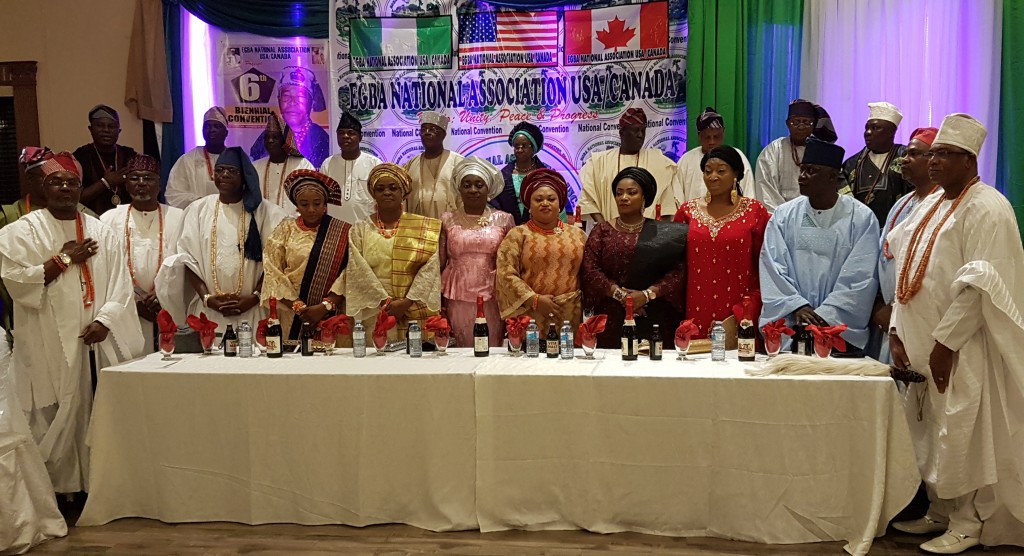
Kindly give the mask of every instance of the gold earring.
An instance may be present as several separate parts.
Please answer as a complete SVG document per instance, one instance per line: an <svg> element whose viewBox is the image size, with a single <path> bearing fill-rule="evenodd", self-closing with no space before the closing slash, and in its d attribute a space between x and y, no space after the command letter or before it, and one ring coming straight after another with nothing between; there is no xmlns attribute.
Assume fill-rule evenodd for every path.
<svg viewBox="0 0 1024 556"><path fill-rule="evenodd" d="M706 204L710 204L711 198L711 194L709 190L705 195L704 198L704 200Z"/></svg>
<svg viewBox="0 0 1024 556"><path fill-rule="evenodd" d="M738 193L734 188L731 193L731 200L732 204L736 204L738 197Z"/></svg>

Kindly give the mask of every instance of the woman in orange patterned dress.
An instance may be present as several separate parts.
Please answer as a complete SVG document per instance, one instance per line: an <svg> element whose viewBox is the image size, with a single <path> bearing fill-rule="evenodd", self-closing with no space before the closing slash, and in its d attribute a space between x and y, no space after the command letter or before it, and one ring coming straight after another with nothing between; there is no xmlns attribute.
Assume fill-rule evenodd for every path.
<svg viewBox="0 0 1024 556"><path fill-rule="evenodd" d="M558 217L568 201L568 188L566 182L558 172L548 169L539 169L531 172L524 178L520 193L522 201L529 209L530 220L508 232L498 251L496 290L501 317L506 318L526 314L535 319L543 334L550 322L560 326L567 319L575 331L581 320L581 294L579 273L586 237L582 230L565 225Z"/></svg>
<svg viewBox="0 0 1024 556"><path fill-rule="evenodd" d="M698 339L708 337L712 323L717 320L724 320L733 314L733 306L740 303L744 295L751 295L757 313L761 312L758 265L764 234L770 215L761 203L752 198L740 196L737 185L744 175L743 159L733 147L722 145L705 154L700 165L708 193L705 197L688 201L676 212L675 221L689 224L687 244L687 284L686 319L692 319L699 329Z"/></svg>

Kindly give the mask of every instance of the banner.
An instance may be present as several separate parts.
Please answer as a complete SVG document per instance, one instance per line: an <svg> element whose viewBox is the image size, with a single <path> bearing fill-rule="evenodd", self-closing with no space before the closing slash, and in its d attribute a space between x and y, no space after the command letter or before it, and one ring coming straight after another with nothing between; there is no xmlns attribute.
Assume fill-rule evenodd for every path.
<svg viewBox="0 0 1024 556"><path fill-rule="evenodd" d="M265 128L271 113L281 115L294 131L299 149L316 168L331 152L334 133L329 133L330 117L324 88L331 84L327 58L327 41L301 38L277 39L239 33L226 33L211 28L217 49L215 76L215 103L224 107L228 116L228 144L242 146L254 160L267 156L263 141Z"/></svg>
<svg viewBox="0 0 1024 556"><path fill-rule="evenodd" d="M617 0L597 0L577 9L559 8L533 12L495 9L476 0L432 0L425 5L403 0L332 0L333 21L330 43L332 126L336 126L342 111L348 111L363 123L363 149L386 161L403 164L422 151L417 115L422 111L439 110L452 119L445 146L460 154L482 156L502 168L514 159L507 135L518 122L529 121L541 127L546 139L539 158L563 175L570 184L570 206L574 206L581 186L577 172L592 153L618 147L618 119L627 108L642 107L650 118L645 146L662 150L670 158L677 161L686 150L685 72L686 68L687 0L679 0L622 4ZM447 28L447 38L439 36Z"/></svg>

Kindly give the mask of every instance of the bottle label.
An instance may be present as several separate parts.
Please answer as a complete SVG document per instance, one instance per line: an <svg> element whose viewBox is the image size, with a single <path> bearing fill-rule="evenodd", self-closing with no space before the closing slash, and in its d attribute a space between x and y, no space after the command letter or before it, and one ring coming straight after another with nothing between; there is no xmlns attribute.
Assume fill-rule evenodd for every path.
<svg viewBox="0 0 1024 556"><path fill-rule="evenodd" d="M267 349L267 354L278 354L282 352L281 342L279 337L266 337Z"/></svg>
<svg viewBox="0 0 1024 556"><path fill-rule="evenodd" d="M474 337L474 351L479 352L485 352L489 351L489 337Z"/></svg>
<svg viewBox="0 0 1024 556"><path fill-rule="evenodd" d="M623 337L622 339L622 356L629 356L637 354L638 350L639 341L635 339L631 340L627 338Z"/></svg>
<svg viewBox="0 0 1024 556"><path fill-rule="evenodd" d="M226 340L225 345L225 351L231 353L237 352L238 346L238 340Z"/></svg>
<svg viewBox="0 0 1024 556"><path fill-rule="evenodd" d="M557 342L553 340L548 340L546 343L546 352L549 354L557 354L559 350L559 347Z"/></svg>
<svg viewBox="0 0 1024 556"><path fill-rule="evenodd" d="M742 338L738 340L738 347L739 357L755 357L755 339L742 339Z"/></svg>
<svg viewBox="0 0 1024 556"><path fill-rule="evenodd" d="M654 357L662 356L662 341L651 342L651 352Z"/></svg>

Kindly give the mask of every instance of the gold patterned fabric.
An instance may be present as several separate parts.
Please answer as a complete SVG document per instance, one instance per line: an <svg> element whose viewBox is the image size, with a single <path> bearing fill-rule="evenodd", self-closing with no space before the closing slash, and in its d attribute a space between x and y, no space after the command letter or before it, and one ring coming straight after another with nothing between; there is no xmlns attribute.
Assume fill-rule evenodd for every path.
<svg viewBox="0 0 1024 556"><path fill-rule="evenodd" d="M388 298L397 299L404 298L415 301L406 315L398 320L398 326L389 333L389 339L404 338L409 320L418 320L422 323L427 317L438 314L440 310L440 269L438 249L441 227L439 220L404 212L394 237L388 238L381 235L374 224L363 222L351 228L349 242L349 262L341 278L331 291L345 296L348 314L363 322L368 330L372 330L380 306Z"/></svg>
<svg viewBox="0 0 1024 556"><path fill-rule="evenodd" d="M539 314L531 309L535 295L551 295L562 310L564 320L569 320L576 331L582 317L580 280L579 275L586 237L583 231L574 227L565 228L561 234L548 235L532 231L526 224L514 228L507 234L498 251L496 293L502 318L526 314L535 319L544 332L551 319L545 314Z"/></svg>

